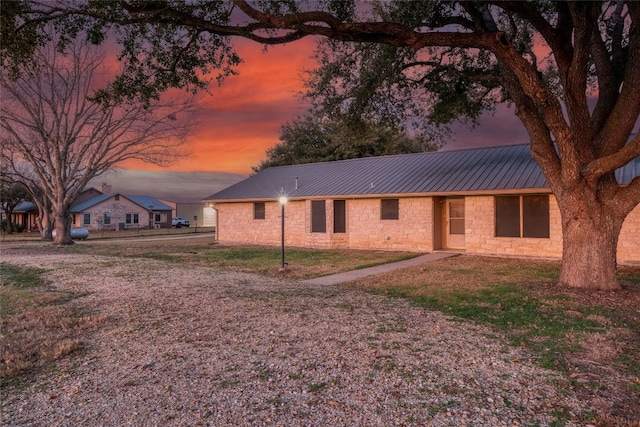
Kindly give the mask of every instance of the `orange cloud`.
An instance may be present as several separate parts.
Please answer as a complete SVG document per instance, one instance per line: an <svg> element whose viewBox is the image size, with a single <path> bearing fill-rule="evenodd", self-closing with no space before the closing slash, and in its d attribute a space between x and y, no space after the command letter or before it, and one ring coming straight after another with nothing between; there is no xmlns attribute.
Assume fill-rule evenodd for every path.
<svg viewBox="0 0 640 427"><path fill-rule="evenodd" d="M195 119L198 123L191 138L192 156L162 170L183 171L215 171L246 174L265 157L265 150L279 142L281 126L306 111L308 105L300 99L300 93L303 89L301 70L312 68L316 64L311 57L315 47L315 41L309 38L285 45L268 47L265 53L263 46L247 40L238 40L234 42L240 56L244 61L238 68L238 76L229 76L219 88L214 82L210 88L211 94L204 92L198 95L199 106ZM120 166L127 169L161 170L155 166L132 160Z"/></svg>

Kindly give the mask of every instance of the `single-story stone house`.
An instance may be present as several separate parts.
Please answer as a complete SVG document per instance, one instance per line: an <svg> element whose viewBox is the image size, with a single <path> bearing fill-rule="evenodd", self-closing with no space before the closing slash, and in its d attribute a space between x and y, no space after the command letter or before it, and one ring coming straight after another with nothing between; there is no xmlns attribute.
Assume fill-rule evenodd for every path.
<svg viewBox="0 0 640 427"><path fill-rule="evenodd" d="M73 227L82 227L97 230L107 229L118 230L145 228L171 228L172 207L150 196L138 195L123 195L119 193L114 194L102 194L79 203L74 204L70 210L73 216Z"/></svg>
<svg viewBox="0 0 640 427"><path fill-rule="evenodd" d="M218 241L263 244L280 244L282 236L282 207L278 198L286 196L284 230L285 244L306 247L421 251L454 250L468 253L511 256L562 257L561 217L556 201L538 165L532 158L529 144L500 147L376 157L268 168L203 200L216 208ZM620 262L640 262L640 209L639 205L626 219L619 239L618 256ZM615 172L619 183L627 184L640 173L640 158Z"/></svg>

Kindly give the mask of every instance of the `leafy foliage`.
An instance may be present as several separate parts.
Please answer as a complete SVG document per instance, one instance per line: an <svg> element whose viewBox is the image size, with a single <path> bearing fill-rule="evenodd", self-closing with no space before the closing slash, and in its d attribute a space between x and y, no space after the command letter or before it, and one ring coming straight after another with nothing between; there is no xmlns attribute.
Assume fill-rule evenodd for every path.
<svg viewBox="0 0 640 427"><path fill-rule="evenodd" d="M356 119L350 120L343 116L334 116L332 118L311 112L282 127L281 142L267 150L267 158L259 166L252 168L257 172L269 167L287 165L328 161L384 155L388 155L429 151L435 149L436 145L419 137L409 137L405 131L392 122L387 124L368 120Z"/></svg>

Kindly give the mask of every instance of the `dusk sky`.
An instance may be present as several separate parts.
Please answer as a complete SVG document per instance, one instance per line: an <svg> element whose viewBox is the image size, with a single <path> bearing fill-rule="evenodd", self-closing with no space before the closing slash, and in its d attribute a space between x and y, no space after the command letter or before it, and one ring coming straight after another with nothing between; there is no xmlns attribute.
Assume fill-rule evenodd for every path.
<svg viewBox="0 0 640 427"><path fill-rule="evenodd" d="M263 46L247 40L236 40L237 51L245 62L238 67L238 75L227 78L221 88L212 83L210 94L203 92L197 96L200 106L196 115L197 124L190 139L192 155L167 168L162 168L138 162L132 162L122 165L123 170L96 178L90 184L98 188L102 182L108 182L116 192L127 194L146 194L167 200L181 202L196 202L248 176L252 168L265 158L265 150L279 142L281 126L306 112L308 105L301 100L302 84L302 70L315 67L311 58L315 45L313 39L308 38L287 45L271 46L265 53ZM529 142L526 132L511 110L502 107L495 115L485 117L478 128L471 130L460 128L445 146L445 150L524 143Z"/></svg>

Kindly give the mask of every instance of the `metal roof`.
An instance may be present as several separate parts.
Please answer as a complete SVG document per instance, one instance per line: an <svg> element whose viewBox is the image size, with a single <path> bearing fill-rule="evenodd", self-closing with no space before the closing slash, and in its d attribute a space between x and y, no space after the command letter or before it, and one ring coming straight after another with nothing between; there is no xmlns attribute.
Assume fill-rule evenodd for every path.
<svg viewBox="0 0 640 427"><path fill-rule="evenodd" d="M101 194L76 205L73 205L70 210L72 212L82 212L91 207L108 199L114 195L108 194Z"/></svg>
<svg viewBox="0 0 640 427"><path fill-rule="evenodd" d="M28 201L23 201L18 204L13 210L14 213L33 212L37 212L37 207L34 202Z"/></svg>
<svg viewBox="0 0 640 427"><path fill-rule="evenodd" d="M172 211L171 207L150 196L138 195L130 196L120 195L139 205L145 209L154 210L165 210ZM115 196L117 194L102 194L95 197L73 206L70 211L75 213L79 213L84 211Z"/></svg>
<svg viewBox="0 0 640 427"><path fill-rule="evenodd" d="M157 199L150 196L140 195L135 195L131 196L124 196L129 199L135 203L147 209L152 210L172 210L172 208L166 204L162 202Z"/></svg>
<svg viewBox="0 0 640 427"><path fill-rule="evenodd" d="M275 199L284 193L289 198L380 195L464 193L535 189L549 189L548 184L538 165L530 155L530 144L516 145L455 151L446 151L362 158L330 162L295 165L269 168L208 197L206 201L254 200ZM640 175L640 158L636 158L622 170L615 171L619 183L627 184L636 176Z"/></svg>

